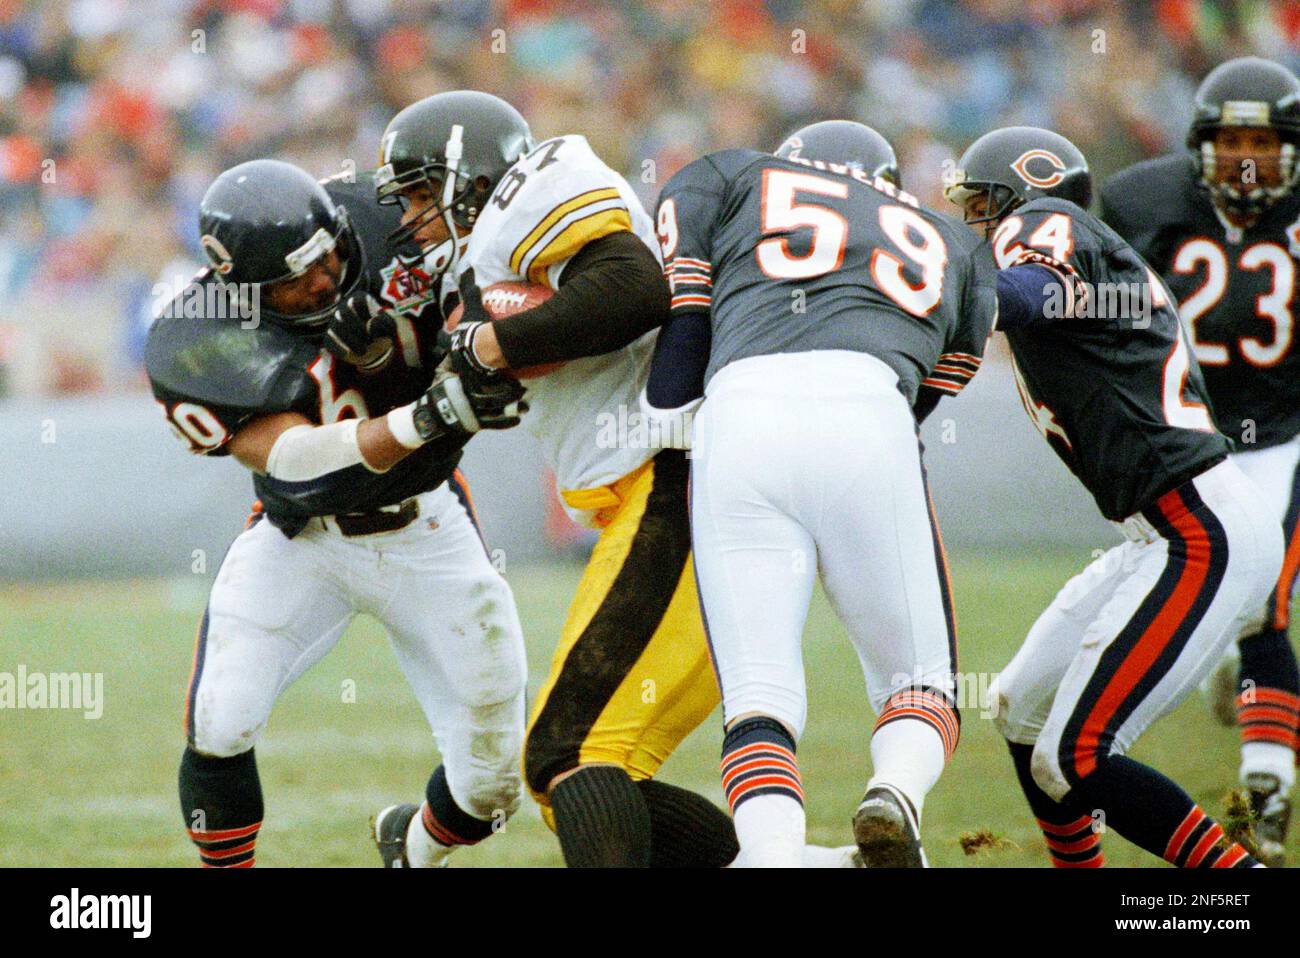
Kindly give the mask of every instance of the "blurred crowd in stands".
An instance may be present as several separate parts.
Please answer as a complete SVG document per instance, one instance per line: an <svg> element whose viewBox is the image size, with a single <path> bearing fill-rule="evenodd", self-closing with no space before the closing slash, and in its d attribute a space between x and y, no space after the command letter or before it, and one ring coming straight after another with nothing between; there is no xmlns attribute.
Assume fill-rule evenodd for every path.
<svg viewBox="0 0 1300 958"><path fill-rule="evenodd" d="M625 0L615 3L543 0L0 0L0 395L41 395L139 387L144 334L160 291L198 268L196 209L209 180L229 165L266 154L293 160L318 175L372 165L382 127L401 106L436 91L471 86L502 95L522 110L538 136L579 132L651 202L673 170L703 152L729 146L775 147L787 131L814 119L846 116L875 125L896 144L907 188L939 207L942 166L976 135L1008 122L1052 126L1077 141L1102 175L1139 158L1181 148L1196 82L1217 61L1251 52L1300 67L1300 4L1257 0L715 0Z"/></svg>

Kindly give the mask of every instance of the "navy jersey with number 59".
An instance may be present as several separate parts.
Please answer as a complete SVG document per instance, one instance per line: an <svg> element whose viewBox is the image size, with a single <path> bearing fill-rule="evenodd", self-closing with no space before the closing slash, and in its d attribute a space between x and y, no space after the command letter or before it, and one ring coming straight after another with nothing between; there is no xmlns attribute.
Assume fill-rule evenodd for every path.
<svg viewBox="0 0 1300 958"><path fill-rule="evenodd" d="M705 382L727 364L753 356L820 350L848 350L868 353L886 362L898 375L902 392L914 403L921 385L955 394L977 371L997 307L992 263L976 258L977 240L963 224L920 208L913 197L854 168L802 159L784 159L752 150L726 150L703 157L678 172L665 187L658 206L657 223L674 314L710 311L713 341Z"/></svg>

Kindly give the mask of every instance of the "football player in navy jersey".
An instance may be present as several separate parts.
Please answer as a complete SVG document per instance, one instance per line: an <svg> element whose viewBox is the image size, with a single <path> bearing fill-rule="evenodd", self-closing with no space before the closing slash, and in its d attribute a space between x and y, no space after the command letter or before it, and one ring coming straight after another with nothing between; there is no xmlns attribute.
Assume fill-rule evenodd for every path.
<svg viewBox="0 0 1300 958"><path fill-rule="evenodd" d="M1257 484L1283 526L1287 552L1277 584L1214 673L1210 687L1215 713L1226 723L1239 724L1241 741L1240 781L1249 789L1261 859L1273 866L1283 864L1300 724L1300 674L1288 633L1290 601L1300 567L1300 350L1295 349L1293 308L1300 243L1300 160L1300 81L1284 66L1252 56L1222 63L1205 78L1196 95L1195 116L1184 151L1137 164L1108 180L1101 190L1102 217L1153 266L1176 298L1220 426L1236 445L1232 460Z"/></svg>
<svg viewBox="0 0 1300 958"><path fill-rule="evenodd" d="M694 411L691 527L702 608L722 692L725 728L722 779L741 847L741 865L798 866L805 828L796 748L807 715L801 644L810 593L819 576L861 659L870 703L879 716L869 743L874 773L852 820L861 859L869 867L923 867L920 835L924 800L957 745L960 723L955 696L956 637L942 548L926 490L914 405L960 389L978 368L994 314L993 272L968 255L979 243L961 224L926 210L898 186L892 148L873 130L850 121L826 121L799 130L774 153L729 149L707 155L676 173L659 198L658 225L666 272L672 287L672 317L660 335L643 402L661 422Z"/></svg>
<svg viewBox="0 0 1300 958"><path fill-rule="evenodd" d="M389 243L401 213L378 204L369 173L318 182L288 163L262 159L233 167L215 180L202 201L199 227L210 264L154 319L145 360L155 396L178 436L197 454L233 457L251 471L259 504L221 563L199 631L186 703L186 742L178 786L185 825L207 867L250 867L264 807L253 751L280 693L332 648L358 612L380 620L431 727L444 762L431 774L422 805L395 806L375 828L386 866L444 865L452 848L485 839L514 811L519 799L526 671L521 631L511 592L489 559L458 462L462 445L481 428L506 428L519 422L523 389L508 378L444 366L437 307L429 308L433 281L412 251Z"/></svg>
<svg viewBox="0 0 1300 958"><path fill-rule="evenodd" d="M965 151L945 190L973 225L986 231L998 267L998 327L1008 336L1020 398L1036 427L1127 540L1105 552L1062 589L994 684L998 728L1008 741L1018 777L1057 867L1099 867L1103 861L1097 821L1178 867L1247 867L1256 862L1178 786L1153 768L1126 756L1135 739L1154 721L1172 710L1203 676L1269 592L1282 563L1281 536L1256 487L1228 457L1231 445L1211 421L1207 392L1172 299L1161 281L1122 238L1087 211L1092 183L1086 159L1070 141L1047 130L1015 126L985 134Z"/></svg>

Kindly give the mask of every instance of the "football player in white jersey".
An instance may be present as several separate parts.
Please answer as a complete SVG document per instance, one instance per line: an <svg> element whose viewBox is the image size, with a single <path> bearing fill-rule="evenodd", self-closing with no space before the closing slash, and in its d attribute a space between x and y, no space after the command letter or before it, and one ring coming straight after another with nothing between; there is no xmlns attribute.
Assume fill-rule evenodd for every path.
<svg viewBox="0 0 1300 958"><path fill-rule="evenodd" d="M535 143L524 118L494 95L458 90L426 98L400 112L384 131L377 181L380 197L402 203L404 230L425 250L427 267L444 275L444 316L461 300L465 311L452 336L452 365L470 379L499 369L561 363L563 368L527 381L529 410L523 422L541 442L570 516L602 531L568 614L550 672L532 707L524 755L524 777L571 866L727 866L739 850L730 818L705 798L653 779L664 759L719 703L698 603L690 551L685 453L639 427L639 403L659 327L668 317L670 293L662 271L655 228L627 182L596 155L583 136L565 135ZM547 302L492 324L482 305L480 289L504 281L543 284L556 292ZM846 865L845 850L809 848L809 864Z"/></svg>
<svg viewBox="0 0 1300 958"><path fill-rule="evenodd" d="M453 363L469 377L498 368L565 363L545 378L528 379L528 426L541 442L570 516L603 531L570 609L552 669L533 706L524 758L525 779L572 866L726 865L738 851L730 820L718 807L691 792L651 780L663 760L718 704L691 568L684 453L616 431L635 409L669 297L650 220L627 182L597 157L583 136L561 136L536 144L522 115L494 95L457 90L429 97L401 111L384 132L377 180L380 197L402 203L404 230L425 249L427 268L444 274L444 315L461 299L466 312L453 334ZM546 284L556 294L540 306L492 324L482 306L479 289L506 280Z"/></svg>

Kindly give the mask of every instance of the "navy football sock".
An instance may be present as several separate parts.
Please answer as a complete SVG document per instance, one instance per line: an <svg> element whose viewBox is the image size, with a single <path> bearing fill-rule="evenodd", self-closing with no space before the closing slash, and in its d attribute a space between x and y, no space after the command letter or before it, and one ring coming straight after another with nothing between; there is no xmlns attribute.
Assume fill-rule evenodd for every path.
<svg viewBox="0 0 1300 958"><path fill-rule="evenodd" d="M1019 783L1043 833L1053 866L1060 868L1096 868L1105 865L1101 844L1101 830L1093 816L1093 810L1078 803L1070 794L1063 803L1055 801L1041 789L1033 779L1030 771L1033 745L1008 742Z"/></svg>
<svg viewBox="0 0 1300 958"><path fill-rule="evenodd" d="M1238 717L1242 745L1255 742L1281 745L1300 751L1300 670L1286 630L1272 628L1239 641L1241 656L1240 674L1241 692L1237 699Z"/></svg>
<svg viewBox="0 0 1300 958"><path fill-rule="evenodd" d="M189 836L199 848L201 860L205 867L252 867L254 863L255 843L263 818L263 800L253 750L227 758L204 756L187 746L181 761L178 778L181 809Z"/></svg>
<svg viewBox="0 0 1300 958"><path fill-rule="evenodd" d="M474 817L461 809L452 796L448 785L444 765L439 765L431 775L426 788L426 800L421 809L422 822L427 833L439 844L450 847L475 844L493 833L495 822L491 819L485 820ZM501 823L505 818L498 818Z"/></svg>
<svg viewBox="0 0 1300 958"><path fill-rule="evenodd" d="M1178 785L1154 769L1125 756L1112 755L1098 762L1095 769L1066 795L1066 799L1082 806L1103 811L1105 824L1135 844L1178 867L1249 867L1256 863L1242 846L1227 839L1222 830Z"/></svg>

